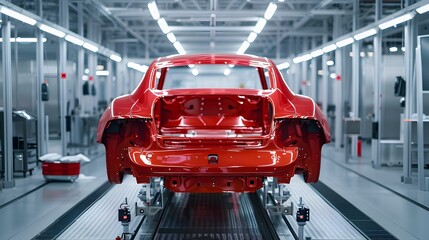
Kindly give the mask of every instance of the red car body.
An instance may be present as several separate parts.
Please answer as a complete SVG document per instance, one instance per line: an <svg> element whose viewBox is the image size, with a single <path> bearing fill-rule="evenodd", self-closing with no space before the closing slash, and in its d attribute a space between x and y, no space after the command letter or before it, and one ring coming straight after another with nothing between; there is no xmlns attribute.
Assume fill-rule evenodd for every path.
<svg viewBox="0 0 429 240"><path fill-rule="evenodd" d="M279 183L289 183L292 176L296 173L302 173L306 182L316 182L319 176L322 145L330 141L329 127L325 118L320 109L311 98L293 93L287 86L275 64L270 59L247 55L211 54L200 54L158 58L149 67L138 87L130 94L119 97L113 100L100 119L97 135L97 142L105 144L108 180L113 183L121 183L125 174L133 174L138 183L148 183L151 177L163 177L165 186L175 192L252 192L261 188L265 177L276 177ZM190 64L226 64L240 66L251 66L256 68L262 83L262 89L174 89L162 90L167 70L172 67L191 65ZM269 87L265 82L264 70L268 72L269 79ZM157 80L157 72L162 74Z"/></svg>

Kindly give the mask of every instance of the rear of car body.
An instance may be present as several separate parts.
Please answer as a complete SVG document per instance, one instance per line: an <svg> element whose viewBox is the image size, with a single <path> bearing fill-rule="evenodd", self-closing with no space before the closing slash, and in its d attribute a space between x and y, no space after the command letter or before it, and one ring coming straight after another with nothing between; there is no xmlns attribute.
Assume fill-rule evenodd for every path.
<svg viewBox="0 0 429 240"><path fill-rule="evenodd" d="M175 56L157 59L149 67L138 87L130 94L116 98L106 110L99 123L97 141L105 145L107 170L109 181L121 184L124 174L133 174L138 183L148 183L151 177L163 177L165 186L176 192L252 192L262 187L263 179L267 177L276 177L279 183L289 183L292 176L296 173L302 173L306 182L316 182L319 178L322 145L330 141L329 128L325 118L312 99L292 93L273 62L267 59L248 55L226 55L201 54L195 55ZM178 69L191 72L193 66L221 66L232 71L241 67L254 69L259 79L259 88L248 88L242 84L238 87L212 88L214 87L165 89L170 84L168 76Z"/></svg>

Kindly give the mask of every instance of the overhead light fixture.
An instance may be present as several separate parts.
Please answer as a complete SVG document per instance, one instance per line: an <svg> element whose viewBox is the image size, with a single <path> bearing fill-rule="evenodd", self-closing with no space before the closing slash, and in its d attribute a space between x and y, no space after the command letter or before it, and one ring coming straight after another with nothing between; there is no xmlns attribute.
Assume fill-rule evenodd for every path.
<svg viewBox="0 0 429 240"><path fill-rule="evenodd" d="M326 53L333 51L337 49L337 46L335 44L331 44L331 45L326 46L322 48L323 52Z"/></svg>
<svg viewBox="0 0 429 240"><path fill-rule="evenodd" d="M347 38L343 40L336 42L336 46L339 48L346 46L353 43L354 41L355 40L351 37L350 37L348 38Z"/></svg>
<svg viewBox="0 0 429 240"><path fill-rule="evenodd" d="M116 62L121 62L122 60L122 59L119 55L113 54L111 54L110 57L110 59Z"/></svg>
<svg viewBox="0 0 429 240"><path fill-rule="evenodd" d="M246 41L245 40L237 51L237 54L244 54L246 50L247 50L250 45L250 43Z"/></svg>
<svg viewBox="0 0 429 240"><path fill-rule="evenodd" d="M326 62L327 66L333 66L335 64L333 60L329 60Z"/></svg>
<svg viewBox="0 0 429 240"><path fill-rule="evenodd" d="M19 43L35 43L37 42L37 38L23 38L19 37L15 39L13 38L11 38L11 43L12 41L13 40L14 40ZM47 40L46 38L42 38L42 42L46 42Z"/></svg>
<svg viewBox="0 0 429 240"><path fill-rule="evenodd" d="M146 72L148 68L149 67L145 65L141 65L134 62L129 62L127 63L127 67L128 67L141 72Z"/></svg>
<svg viewBox="0 0 429 240"><path fill-rule="evenodd" d="M173 43L174 46L180 55L185 55L186 53L186 52L183 47L179 41L177 41Z"/></svg>
<svg viewBox="0 0 429 240"><path fill-rule="evenodd" d="M84 44L84 41L71 35L67 35L65 38L65 40L66 40L76 45L81 46Z"/></svg>
<svg viewBox="0 0 429 240"><path fill-rule="evenodd" d="M96 75L99 76L108 76L109 75L109 71L105 70L98 70L100 71L96 71Z"/></svg>
<svg viewBox="0 0 429 240"><path fill-rule="evenodd" d="M302 61L302 57L300 56L293 58L293 60L292 60L295 64L303 62Z"/></svg>
<svg viewBox="0 0 429 240"><path fill-rule="evenodd" d="M378 31L374 28L373 28L371 29L370 29L361 33L354 35L354 39L358 41L371 36L375 35L377 32Z"/></svg>
<svg viewBox="0 0 429 240"><path fill-rule="evenodd" d="M35 19L29 17L15 11L10 9L3 6L2 5L0 11L3 15L4 14L17 20L21 21L30 25L34 26L37 22Z"/></svg>
<svg viewBox="0 0 429 240"><path fill-rule="evenodd" d="M429 11L429 4L427 4L423 6L416 9L417 13L422 14Z"/></svg>
<svg viewBox="0 0 429 240"><path fill-rule="evenodd" d="M397 52L398 50L398 48L396 47L390 47L389 50L391 52Z"/></svg>
<svg viewBox="0 0 429 240"><path fill-rule="evenodd" d="M196 69L192 69L191 73L192 71L192 75L197 76L199 73L200 72Z"/></svg>
<svg viewBox="0 0 429 240"><path fill-rule="evenodd" d="M147 4L150 13L154 20L158 20L160 18L160 14L156 3L157 2L153 1L149 3L148 2L148 6Z"/></svg>
<svg viewBox="0 0 429 240"><path fill-rule="evenodd" d="M401 47L401 51L405 52L405 47Z"/></svg>
<svg viewBox="0 0 429 240"><path fill-rule="evenodd" d="M255 42L253 41L256 39L257 35L255 32L251 32L248 37L247 40L249 43Z"/></svg>
<svg viewBox="0 0 429 240"><path fill-rule="evenodd" d="M99 48L98 50L98 47L86 42L83 44L83 47L93 52L98 52Z"/></svg>
<svg viewBox="0 0 429 240"><path fill-rule="evenodd" d="M233 64L228 64L228 67L232 68L236 65Z"/></svg>
<svg viewBox="0 0 429 240"><path fill-rule="evenodd" d="M271 2L268 6L264 14L264 18L267 20L270 20L274 14L277 8L277 5L275 3Z"/></svg>
<svg viewBox="0 0 429 240"><path fill-rule="evenodd" d="M285 62L277 65L278 70L281 70L286 69L290 67L290 63L289 62Z"/></svg>
<svg viewBox="0 0 429 240"><path fill-rule="evenodd" d="M63 38L66 34L64 32L52 27L48 26L44 24L40 24L39 28L43 31L51 34L60 38Z"/></svg>
<svg viewBox="0 0 429 240"><path fill-rule="evenodd" d="M171 32L167 34L167 36L168 40L172 43L176 42L176 38L174 34Z"/></svg>
<svg viewBox="0 0 429 240"><path fill-rule="evenodd" d="M253 31L258 34L261 32L266 24L267 20L263 18L260 18L255 26Z"/></svg>
<svg viewBox="0 0 429 240"><path fill-rule="evenodd" d="M408 13L403 15L386 22L379 24L379 26L378 27L383 30L397 25L406 21L411 20L414 16L414 14L410 13Z"/></svg>
<svg viewBox="0 0 429 240"><path fill-rule="evenodd" d="M335 73L331 73L330 76L330 78L335 79L337 78L337 74Z"/></svg>
<svg viewBox="0 0 429 240"><path fill-rule="evenodd" d="M308 60L312 59L312 58L311 54L306 54L301 56L301 59L304 63L304 61L308 61Z"/></svg>
<svg viewBox="0 0 429 240"><path fill-rule="evenodd" d="M226 76L230 75L231 71L229 68L226 68L224 71L224 75Z"/></svg>
<svg viewBox="0 0 429 240"><path fill-rule="evenodd" d="M191 68L195 67L195 64L189 64L188 67Z"/></svg>
<svg viewBox="0 0 429 240"><path fill-rule="evenodd" d="M14 39L16 38L10 38L10 42L13 43L11 42L26 43L35 43L37 42L37 38L25 38L18 37L18 38ZM45 42L48 40L45 38L43 38L42 41ZM3 42L3 40L4 39L0 38L0 42Z"/></svg>
<svg viewBox="0 0 429 240"><path fill-rule="evenodd" d="M319 50L316 50L312 52L311 51L311 56L314 58L319 56L325 53L323 51L322 49L317 49Z"/></svg>
<svg viewBox="0 0 429 240"><path fill-rule="evenodd" d="M159 20L158 18L158 22L157 20L159 26L164 34L168 34L166 33L170 32L170 29L165 19L164 18L160 18Z"/></svg>

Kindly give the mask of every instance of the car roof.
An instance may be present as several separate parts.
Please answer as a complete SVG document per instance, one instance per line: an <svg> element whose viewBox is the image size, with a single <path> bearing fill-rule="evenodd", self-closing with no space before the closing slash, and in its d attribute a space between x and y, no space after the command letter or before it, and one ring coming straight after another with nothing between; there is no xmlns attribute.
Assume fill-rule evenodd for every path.
<svg viewBox="0 0 429 240"><path fill-rule="evenodd" d="M158 67L166 66L174 66L194 64L229 64L246 65L258 67L267 67L271 65L270 61L267 58L244 54L191 54L189 55L175 55L164 57L158 58L155 62Z"/></svg>

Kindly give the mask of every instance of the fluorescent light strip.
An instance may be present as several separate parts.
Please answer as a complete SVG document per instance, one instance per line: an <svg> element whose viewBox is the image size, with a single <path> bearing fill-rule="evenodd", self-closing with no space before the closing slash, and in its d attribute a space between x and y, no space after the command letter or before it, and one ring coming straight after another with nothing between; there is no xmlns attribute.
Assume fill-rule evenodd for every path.
<svg viewBox="0 0 429 240"><path fill-rule="evenodd" d="M99 49L97 49L99 48L89 43L85 42L83 45L83 47L93 52L98 52Z"/></svg>
<svg viewBox="0 0 429 240"><path fill-rule="evenodd" d="M96 71L96 75L99 76L108 76L109 75L109 71L105 70L98 70L100 71Z"/></svg>
<svg viewBox="0 0 429 240"><path fill-rule="evenodd" d="M391 52L397 52L398 50L398 48L396 47L390 47L389 50Z"/></svg>
<svg viewBox="0 0 429 240"><path fill-rule="evenodd" d="M18 38L14 39L16 38L10 38L10 42L27 43L35 43L37 42L37 38L25 38L18 37ZM42 41L45 42L48 40L45 38L43 38ZM0 38L0 42L3 42L3 40L4 39Z"/></svg>
<svg viewBox="0 0 429 240"><path fill-rule="evenodd" d="M67 35L65 38L65 40L66 40L76 45L81 46L84 44L84 41L71 35Z"/></svg>
<svg viewBox="0 0 429 240"><path fill-rule="evenodd" d="M244 53L248 48L250 45L250 43L246 41L244 41L240 47L237 52L237 54L244 54Z"/></svg>
<svg viewBox="0 0 429 240"><path fill-rule="evenodd" d="M229 68L226 68L224 71L224 75L226 76L230 75L231 71Z"/></svg>
<svg viewBox="0 0 429 240"><path fill-rule="evenodd" d="M167 34L167 36L168 40L172 43L176 42L176 38L174 34L171 32Z"/></svg>
<svg viewBox="0 0 429 240"><path fill-rule="evenodd" d="M379 26L378 27L383 30L397 25L406 21L410 20L415 16L411 13L408 13L393 19L389 21L379 24Z"/></svg>
<svg viewBox="0 0 429 240"><path fill-rule="evenodd" d="M0 11L3 15L4 14L15 19L30 25L34 26L37 22L36 20L22 14L10 9L3 6L2 5Z"/></svg>
<svg viewBox="0 0 429 240"><path fill-rule="evenodd" d="M267 8L264 14L264 18L267 20L270 20L274 14L277 8L277 5L275 3L271 2L270 3Z"/></svg>
<svg viewBox="0 0 429 240"><path fill-rule="evenodd" d="M148 68L146 65L141 65L134 62L128 62L127 64L127 68L128 67L141 72L146 72Z"/></svg>
<svg viewBox="0 0 429 240"><path fill-rule="evenodd" d="M296 64L302 62L302 58L303 57L299 56L294 58L293 59L292 61Z"/></svg>
<svg viewBox="0 0 429 240"><path fill-rule="evenodd" d="M44 24L40 24L39 28L43 31L58 37L61 38L63 38L66 34L62 31L52 27L48 26Z"/></svg>
<svg viewBox="0 0 429 240"><path fill-rule="evenodd" d="M110 57L110 59L116 62L121 62L122 60L122 59L119 55L113 54L111 54Z"/></svg>
<svg viewBox="0 0 429 240"><path fill-rule="evenodd" d="M429 11L429 4L428 4L426 5L425 5L416 9L416 12L420 14L421 14L425 13Z"/></svg>
<svg viewBox="0 0 429 240"><path fill-rule="evenodd" d="M197 76L199 73L200 72L196 69L192 69L192 71L191 71L194 76Z"/></svg>
<svg viewBox="0 0 429 240"><path fill-rule="evenodd" d="M324 53L322 49L317 49L319 50L316 50L312 52L311 51L311 56L314 58L324 54Z"/></svg>
<svg viewBox="0 0 429 240"><path fill-rule="evenodd" d="M159 26L164 34L168 34L166 33L170 32L170 29L165 19L164 18L160 18L159 20L158 18L158 22L157 20Z"/></svg>
<svg viewBox="0 0 429 240"><path fill-rule="evenodd" d="M261 32L266 24L267 20L263 18L260 18L255 26L253 31L258 34L261 33Z"/></svg>
<svg viewBox="0 0 429 240"><path fill-rule="evenodd" d="M253 41L256 39L257 35L255 32L251 32L248 37L247 40L249 43L255 42Z"/></svg>
<svg viewBox="0 0 429 240"><path fill-rule="evenodd" d="M180 55L185 55L186 53L186 52L183 47L179 41L175 41L177 42L174 42L173 46L174 46Z"/></svg>
<svg viewBox="0 0 429 240"><path fill-rule="evenodd" d="M321 49L325 52L323 53L327 53L333 51L337 49L337 46L335 44L331 44L331 45L326 46Z"/></svg>
<svg viewBox="0 0 429 240"><path fill-rule="evenodd" d="M346 46L353 43L354 41L355 40L351 37L350 37L348 38L347 38L343 40L336 42L336 46L339 48Z"/></svg>
<svg viewBox="0 0 429 240"><path fill-rule="evenodd" d="M286 69L290 67L290 63L289 62L285 62L277 65L278 70L281 70Z"/></svg>
<svg viewBox="0 0 429 240"><path fill-rule="evenodd" d="M306 54L301 56L301 60L304 62L305 61L311 60L312 58L311 54Z"/></svg>
<svg viewBox="0 0 429 240"><path fill-rule="evenodd" d="M371 28L373 29L370 29L361 33L354 35L354 39L359 41L360 40L361 40L374 35L377 34L377 30L375 28Z"/></svg>
<svg viewBox="0 0 429 240"><path fill-rule="evenodd" d="M147 4L148 8L151 15L154 20L158 20L160 18L160 14L156 3L157 2L153 1Z"/></svg>

